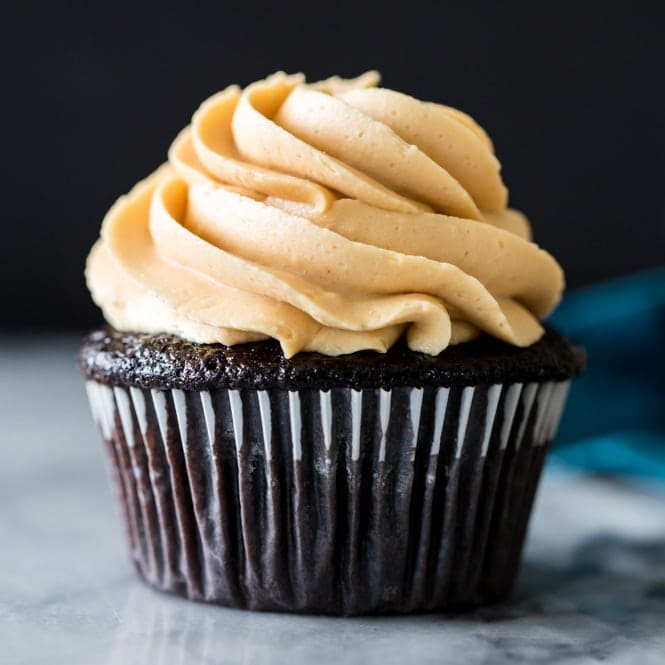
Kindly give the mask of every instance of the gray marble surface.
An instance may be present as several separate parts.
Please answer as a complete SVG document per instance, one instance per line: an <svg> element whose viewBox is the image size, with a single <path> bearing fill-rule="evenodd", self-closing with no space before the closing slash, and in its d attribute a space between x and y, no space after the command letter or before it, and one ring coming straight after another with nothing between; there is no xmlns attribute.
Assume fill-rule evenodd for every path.
<svg viewBox="0 0 665 665"><path fill-rule="evenodd" d="M83 384L73 367L76 339L43 337L24 340L0 339L0 665L96 665L245 663L249 664L406 663L576 663L661 664L665 662L665 491L656 487L637 487L565 474L549 468L538 498L523 569L512 602L466 615L352 619L259 614L198 605L152 592L135 578L125 553L123 533L107 484L100 443L87 412Z"/></svg>

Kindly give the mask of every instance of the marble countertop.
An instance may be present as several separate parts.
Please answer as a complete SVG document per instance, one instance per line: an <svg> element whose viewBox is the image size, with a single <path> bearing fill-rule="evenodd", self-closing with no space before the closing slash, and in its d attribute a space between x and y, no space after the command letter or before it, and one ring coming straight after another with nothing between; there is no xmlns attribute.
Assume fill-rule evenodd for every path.
<svg viewBox="0 0 665 665"><path fill-rule="evenodd" d="M349 619L260 614L194 604L151 591L136 579L126 556L124 538L108 486L100 442L87 412L83 384L73 367L76 339L43 337L26 340L0 339L0 665L91 665L252 664L405 663L567 663L665 663L665 491L656 487L632 486L548 470L538 498L524 563L514 598L506 604L458 616L427 615L408 617Z"/></svg>

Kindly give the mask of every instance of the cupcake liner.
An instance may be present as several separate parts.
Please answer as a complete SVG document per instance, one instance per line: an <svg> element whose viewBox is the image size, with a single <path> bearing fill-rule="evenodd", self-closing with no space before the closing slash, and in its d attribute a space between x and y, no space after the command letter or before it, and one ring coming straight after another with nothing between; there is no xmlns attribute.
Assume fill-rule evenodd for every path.
<svg viewBox="0 0 665 665"><path fill-rule="evenodd" d="M468 607L499 600L511 590L547 445L554 437L568 389L569 381L467 387L306 390L239 390L185 391L114 387L88 380L87 387L93 414L105 441L137 571L152 586L193 599L251 609L338 614L396 613Z"/></svg>

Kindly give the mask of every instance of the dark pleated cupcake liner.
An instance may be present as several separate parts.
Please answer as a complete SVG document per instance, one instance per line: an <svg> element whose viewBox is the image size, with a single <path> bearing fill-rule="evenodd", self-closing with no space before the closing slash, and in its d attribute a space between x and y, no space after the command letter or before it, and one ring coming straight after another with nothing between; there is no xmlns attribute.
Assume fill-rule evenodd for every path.
<svg viewBox="0 0 665 665"><path fill-rule="evenodd" d="M554 437L568 388L568 381L454 388L334 389L330 391L242 390L184 391L113 387L88 381L89 398L112 462L112 473L123 510L133 560L140 575L152 586L193 599L251 609L349 615L455 609L489 603L507 596L513 584L547 444Z"/></svg>

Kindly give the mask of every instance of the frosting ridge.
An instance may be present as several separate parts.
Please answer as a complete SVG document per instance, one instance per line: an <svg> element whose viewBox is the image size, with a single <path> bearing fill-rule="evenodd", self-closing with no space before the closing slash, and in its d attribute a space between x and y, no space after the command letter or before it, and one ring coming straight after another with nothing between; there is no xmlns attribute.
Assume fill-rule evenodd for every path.
<svg viewBox="0 0 665 665"><path fill-rule="evenodd" d="M366 349L384 352L404 333L411 349L434 355L483 331L516 346L528 346L544 333L539 321L559 302L564 278L556 260L530 241L530 226L522 214L507 208L507 194L490 139L474 121L460 111L377 87L378 75L370 72L352 80L334 78L308 85L303 76L278 73L243 89L233 85L205 101L169 149L169 162L118 200L105 217L100 238L89 255L87 270L88 287L110 324L121 330L175 333L193 342L235 344L275 337L287 357L308 350L335 355Z"/></svg>

